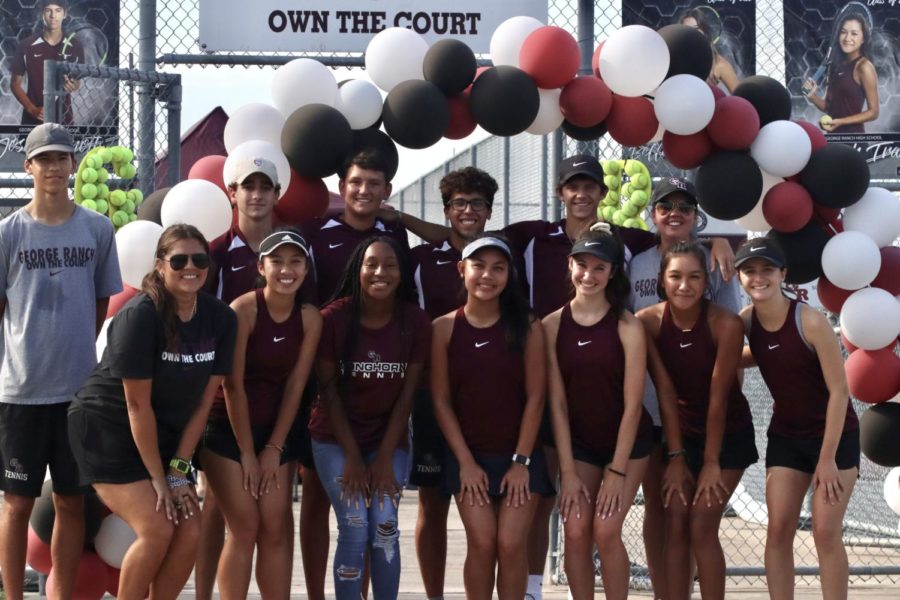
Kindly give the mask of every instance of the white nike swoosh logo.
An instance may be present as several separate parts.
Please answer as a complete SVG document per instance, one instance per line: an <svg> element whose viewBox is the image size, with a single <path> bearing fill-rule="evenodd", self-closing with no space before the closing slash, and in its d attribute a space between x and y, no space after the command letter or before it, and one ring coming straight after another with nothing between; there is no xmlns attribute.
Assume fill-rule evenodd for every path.
<svg viewBox="0 0 900 600"><path fill-rule="evenodd" d="M477 342L475 343L475 347L478 348L480 348L489 343L489 341L485 341L487 342L480 342L482 343Z"/></svg>
<svg viewBox="0 0 900 600"><path fill-rule="evenodd" d="M277 343L287 338L285 337L280 337L282 338L277 337L273 337L273 341L276 343Z"/></svg>
<svg viewBox="0 0 900 600"><path fill-rule="evenodd" d="M682 348L686 348L692 345L692 343L689 343L685 344L681 343L680 346Z"/></svg>
<svg viewBox="0 0 900 600"><path fill-rule="evenodd" d="M343 245L343 243L333 244L329 243L329 249L333 249Z"/></svg>
<svg viewBox="0 0 900 600"><path fill-rule="evenodd" d="M573 167L577 167L583 165L588 164L587 161L583 161L585 162L573 163Z"/></svg>
<svg viewBox="0 0 900 600"><path fill-rule="evenodd" d="M578 346L581 347L589 344L592 343L592 340L587 340L589 341L578 341Z"/></svg>
<svg viewBox="0 0 900 600"><path fill-rule="evenodd" d="M777 345L769 345L768 348L770 350L777 348L781 345L779 344L775 344Z"/></svg>
<svg viewBox="0 0 900 600"><path fill-rule="evenodd" d="M750 252L754 252L764 250L764 247L759 247L755 248L750 248Z"/></svg>
<svg viewBox="0 0 900 600"><path fill-rule="evenodd" d="M586 242L585 245L586 246L600 245L602 243L598 242Z"/></svg>
<svg viewBox="0 0 900 600"><path fill-rule="evenodd" d="M445 261L438 260L436 263L438 265L443 265L448 264L454 262L449 260Z"/></svg>
<svg viewBox="0 0 900 600"><path fill-rule="evenodd" d="M233 266L231 267L231 271L239 271L247 267L244 265L242 266L237 267Z"/></svg>

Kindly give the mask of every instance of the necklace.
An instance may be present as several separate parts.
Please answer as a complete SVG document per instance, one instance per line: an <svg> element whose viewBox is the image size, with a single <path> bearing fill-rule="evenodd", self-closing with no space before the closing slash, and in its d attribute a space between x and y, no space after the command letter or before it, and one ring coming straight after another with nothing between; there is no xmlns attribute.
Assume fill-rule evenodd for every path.
<svg viewBox="0 0 900 600"><path fill-rule="evenodd" d="M179 319L184 323L188 322L196 315L197 309L198 304L197 295L195 295L192 307L189 316L185 319L181 319L179 314Z"/></svg>

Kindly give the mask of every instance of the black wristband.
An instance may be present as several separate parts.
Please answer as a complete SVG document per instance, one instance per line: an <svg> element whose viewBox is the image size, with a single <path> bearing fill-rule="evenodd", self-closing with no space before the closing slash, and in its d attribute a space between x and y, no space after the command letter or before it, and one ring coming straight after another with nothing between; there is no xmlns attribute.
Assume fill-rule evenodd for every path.
<svg viewBox="0 0 900 600"><path fill-rule="evenodd" d="M614 467L608 466L606 470L614 474L622 477L626 477L626 473L615 469Z"/></svg>

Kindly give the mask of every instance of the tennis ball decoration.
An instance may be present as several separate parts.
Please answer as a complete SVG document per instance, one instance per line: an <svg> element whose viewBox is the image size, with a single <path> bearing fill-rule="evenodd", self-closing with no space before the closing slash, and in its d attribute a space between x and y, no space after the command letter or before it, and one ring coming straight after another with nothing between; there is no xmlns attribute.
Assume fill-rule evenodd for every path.
<svg viewBox="0 0 900 600"><path fill-rule="evenodd" d="M827 126L831 125L833 121L833 119L830 115L826 114L827 115L823 115L820 119L820 125L824 128Z"/></svg>
<svg viewBox="0 0 900 600"><path fill-rule="evenodd" d="M598 209L598 216L605 221L620 226L648 230L649 228L642 214L648 205L651 192L651 176L646 166L641 161L630 159L600 161L604 171L604 182L608 190Z"/></svg>
<svg viewBox="0 0 900 600"><path fill-rule="evenodd" d="M119 179L131 179L135 177L136 170L133 164L134 154L132 150L121 146L113 147L98 147L91 150L82 160L77 171L75 185L75 202L85 208L107 215L117 229L136 219L136 208L144 200L143 195L139 189L124 190L120 189L110 190L108 183L111 170Z"/></svg>

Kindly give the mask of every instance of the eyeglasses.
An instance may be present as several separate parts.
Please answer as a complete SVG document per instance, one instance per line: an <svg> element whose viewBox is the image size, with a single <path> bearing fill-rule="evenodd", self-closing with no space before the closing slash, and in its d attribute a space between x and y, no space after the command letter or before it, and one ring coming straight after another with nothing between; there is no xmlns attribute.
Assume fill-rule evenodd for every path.
<svg viewBox="0 0 900 600"><path fill-rule="evenodd" d="M209 267L210 263L210 258L208 254L204 253L198 253L194 254L177 254L173 255L167 259L161 259L168 262L173 270L178 271L183 270L187 265L189 259L197 269L205 269Z"/></svg>
<svg viewBox="0 0 900 600"><path fill-rule="evenodd" d="M655 204L655 209L663 216L668 214L674 210L684 215L692 215L696 210L696 205L685 202L675 202L667 200L661 200Z"/></svg>
<svg viewBox="0 0 900 600"><path fill-rule="evenodd" d="M481 212L489 208L489 203L485 200L480 198L472 199L456 198L449 201L449 206L456 211L463 212L469 207L476 212Z"/></svg>

